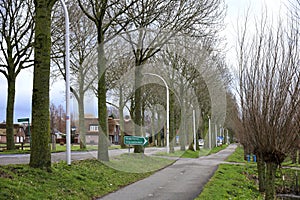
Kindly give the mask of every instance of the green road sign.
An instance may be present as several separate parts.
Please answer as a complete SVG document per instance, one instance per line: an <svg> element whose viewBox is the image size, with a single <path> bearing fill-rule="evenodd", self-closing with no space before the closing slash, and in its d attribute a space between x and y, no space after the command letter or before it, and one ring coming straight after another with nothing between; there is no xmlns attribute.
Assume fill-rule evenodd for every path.
<svg viewBox="0 0 300 200"><path fill-rule="evenodd" d="M148 142L148 138L147 137L137 136L124 136L124 144L129 145L140 145L145 146L149 144Z"/></svg>
<svg viewBox="0 0 300 200"><path fill-rule="evenodd" d="M17 120L19 121L17 122L29 122L29 118L21 118Z"/></svg>

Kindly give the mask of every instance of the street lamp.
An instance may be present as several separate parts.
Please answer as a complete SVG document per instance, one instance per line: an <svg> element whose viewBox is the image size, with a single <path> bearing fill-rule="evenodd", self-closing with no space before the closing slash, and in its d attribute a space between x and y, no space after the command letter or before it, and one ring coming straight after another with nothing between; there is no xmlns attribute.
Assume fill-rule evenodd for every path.
<svg viewBox="0 0 300 200"><path fill-rule="evenodd" d="M218 134L217 123L215 123L215 138L216 142L215 140L216 144L216 148L218 145Z"/></svg>
<svg viewBox="0 0 300 200"><path fill-rule="evenodd" d="M161 79L165 85L167 93L166 91L166 94L167 98L166 102L167 106L167 117L166 115L167 121L166 135L167 151L168 155L169 153L169 111L170 113L169 108L169 88L165 80L159 75L151 73L144 73L144 75L150 75L155 76Z"/></svg>
<svg viewBox="0 0 300 200"><path fill-rule="evenodd" d="M195 110L192 104L191 106L193 109L193 133L194 145L194 149L196 152L196 141L197 143L196 138L196 119L194 118L196 118L195 114Z"/></svg>
<svg viewBox="0 0 300 200"><path fill-rule="evenodd" d="M66 86L66 147L67 145L66 156L67 164L70 165L71 165L71 140L70 121L70 59L69 40L69 17L67 8L65 3L64 0L60 0L64 10L65 18L65 27L66 31L65 36L65 56L66 54L65 62L65 66Z"/></svg>
<svg viewBox="0 0 300 200"><path fill-rule="evenodd" d="M211 120L209 115L208 114L209 124L209 131L208 129L209 133L208 137L209 143L209 149L211 149Z"/></svg>

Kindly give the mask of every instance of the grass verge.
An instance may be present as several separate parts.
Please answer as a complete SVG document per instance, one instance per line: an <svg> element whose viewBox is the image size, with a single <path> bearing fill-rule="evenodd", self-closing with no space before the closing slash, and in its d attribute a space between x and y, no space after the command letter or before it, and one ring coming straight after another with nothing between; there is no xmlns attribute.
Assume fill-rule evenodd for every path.
<svg viewBox="0 0 300 200"><path fill-rule="evenodd" d="M205 200L228 199L244 200L255 199L263 199L263 196L259 192L257 187L254 181L248 179L247 173L251 174L255 172L256 167L252 165L252 166L239 165L221 164L218 169L214 175L205 187L202 192L196 200Z"/></svg>
<svg viewBox="0 0 300 200"><path fill-rule="evenodd" d="M238 146L234 152L225 160L228 162L242 163L246 163L246 161L244 159L244 151L242 146Z"/></svg>
<svg viewBox="0 0 300 200"><path fill-rule="evenodd" d="M160 156L173 157L190 158L198 158L204 156L205 156L216 153L228 147L228 145L221 145L223 146L216 147L210 150L211 149L201 148L200 150L194 151L190 150L182 151L181 150L173 152L173 153L159 152L154 155Z"/></svg>
<svg viewBox="0 0 300 200"><path fill-rule="evenodd" d="M210 150L209 155L212 154L214 154L222 150L227 148L229 146L227 145L223 145L215 147Z"/></svg>
<svg viewBox="0 0 300 200"><path fill-rule="evenodd" d="M237 147L234 153L229 156L226 161L241 164L223 164L219 165L218 169L214 175L205 187L202 192L196 200L200 200L228 199L244 200L253 199L264 199L258 189L257 180L255 178L257 173L257 169L255 163L248 163L243 159L244 152L242 147ZM215 149L219 151L219 148Z"/></svg>
<svg viewBox="0 0 300 200"><path fill-rule="evenodd" d="M244 152L242 147L237 147L236 151L225 160L234 164L221 164L216 172L197 199L197 200L224 199L263 199L263 194L260 194L258 190L258 181L257 168L256 163L252 162L248 162L244 160ZM299 165L291 163L290 158L287 158L283 165L284 166L277 169L275 178L275 182L274 182L277 194L296 194L300 190L298 186L299 182L298 174L300 169Z"/></svg>
<svg viewBox="0 0 300 200"><path fill-rule="evenodd" d="M145 173L149 172L156 171L169 165L173 163L176 160L172 160L158 157L146 156L142 154L136 154L132 153L130 154L123 154L119 156L114 157L109 161L111 162L105 162L106 165L117 170L123 171L131 173Z"/></svg>
<svg viewBox="0 0 300 200"><path fill-rule="evenodd" d="M83 200L101 196L113 191L118 190L119 188L151 175L154 172L138 173L129 173L116 170L93 159L92 160L78 161L74 161L71 166L67 166L64 162L56 163L52 165L52 172L47 172L43 170L30 168L28 165L12 165L0 166L0 182L1 194L0 199L62 199ZM149 165L150 160L145 159L141 161L139 166L141 166ZM124 163L124 159L119 159L119 162ZM142 163L144 160L144 165Z"/></svg>

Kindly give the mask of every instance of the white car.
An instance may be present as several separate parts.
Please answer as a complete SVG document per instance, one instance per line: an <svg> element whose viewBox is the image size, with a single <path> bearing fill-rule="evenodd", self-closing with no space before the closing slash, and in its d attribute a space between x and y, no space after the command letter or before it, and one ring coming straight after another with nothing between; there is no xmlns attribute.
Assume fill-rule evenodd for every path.
<svg viewBox="0 0 300 200"><path fill-rule="evenodd" d="M200 147L204 146L204 140L203 139L200 139L199 138L198 143Z"/></svg>

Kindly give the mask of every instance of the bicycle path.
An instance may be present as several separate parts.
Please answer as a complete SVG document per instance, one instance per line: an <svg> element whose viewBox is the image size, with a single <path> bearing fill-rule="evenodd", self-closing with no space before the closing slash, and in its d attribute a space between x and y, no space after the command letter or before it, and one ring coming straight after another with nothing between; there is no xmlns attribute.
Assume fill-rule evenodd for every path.
<svg viewBox="0 0 300 200"><path fill-rule="evenodd" d="M98 200L171 200L191 200L197 197L216 170L219 164L223 163L228 156L233 153L237 146L236 144L231 144L225 149L215 154L194 159L180 158L172 165L146 178L107 195L101 198L98 198Z"/></svg>

